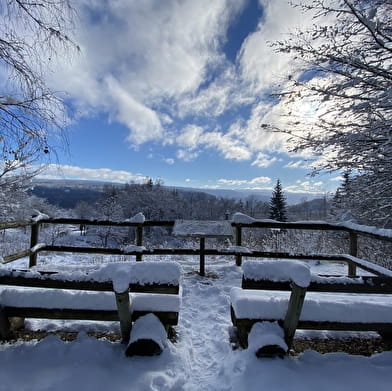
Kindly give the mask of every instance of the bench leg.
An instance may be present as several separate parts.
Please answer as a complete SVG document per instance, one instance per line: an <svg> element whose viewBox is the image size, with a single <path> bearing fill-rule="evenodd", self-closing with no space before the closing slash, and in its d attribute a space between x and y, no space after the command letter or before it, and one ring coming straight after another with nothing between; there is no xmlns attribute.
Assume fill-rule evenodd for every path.
<svg viewBox="0 0 392 391"><path fill-rule="evenodd" d="M130 300L129 293L128 291L121 293L115 292L117 308L118 310L118 314L120 322L120 326L122 338L122 343L128 343L132 326L132 322L131 305Z"/></svg>
<svg viewBox="0 0 392 391"><path fill-rule="evenodd" d="M10 323L8 318L3 308L1 306L0 309L0 339L3 340L8 340L10 337Z"/></svg>
<svg viewBox="0 0 392 391"><path fill-rule="evenodd" d="M295 332L297 327L305 297L306 292L306 288L301 287L293 283L292 286L292 290L289 301L288 308L284 322L285 341L289 349L291 348L293 341Z"/></svg>

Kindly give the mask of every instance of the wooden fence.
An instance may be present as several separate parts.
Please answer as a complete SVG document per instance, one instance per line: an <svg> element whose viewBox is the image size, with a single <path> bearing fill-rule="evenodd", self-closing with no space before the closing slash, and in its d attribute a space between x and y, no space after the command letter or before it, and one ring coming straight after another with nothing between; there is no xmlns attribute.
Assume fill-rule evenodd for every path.
<svg viewBox="0 0 392 391"><path fill-rule="evenodd" d="M212 255L222 255L235 257L236 263L240 267L243 257L300 259L309 260L338 261L348 263L348 276L355 276L357 267L379 275L383 275L383 269L374 264L357 258L358 252L358 236L363 235L383 241L392 242L392 237L383 234L370 232L364 228L352 228L344 225L319 222L277 222L269 220L262 220L245 223L231 222L236 245L225 249L210 249L203 246L197 249L185 248L143 248L143 235L145 227L164 227L173 228L176 221L157 221L147 220L142 223L126 221L117 222L113 221L63 218L43 219L27 221L0 222L0 230L27 227L31 227L30 247L15 254L3 255L3 263L8 263L27 256L29 257L29 267L37 266L37 258L40 252L61 252L135 256L137 261L141 261L144 255L190 255L202 257ZM258 229L260 228L269 229L292 230L333 231L348 232L348 254L306 254L287 252L276 252L256 251L242 247L243 229ZM62 246L42 244L39 240L40 227L45 224L54 225L99 226L110 226L119 228L134 227L136 231L135 247L130 249L99 247Z"/></svg>

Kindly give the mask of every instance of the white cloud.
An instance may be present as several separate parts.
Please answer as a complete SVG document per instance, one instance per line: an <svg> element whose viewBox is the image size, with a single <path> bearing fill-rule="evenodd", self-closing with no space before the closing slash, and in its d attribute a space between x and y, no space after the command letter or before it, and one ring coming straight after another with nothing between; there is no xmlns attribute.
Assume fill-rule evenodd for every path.
<svg viewBox="0 0 392 391"><path fill-rule="evenodd" d="M321 181L313 182L315 181L305 180L298 180L297 179L296 184L287 186L285 188L286 191L297 193L299 192L314 193L321 193L325 191L325 183Z"/></svg>
<svg viewBox="0 0 392 391"><path fill-rule="evenodd" d="M283 38L288 30L298 24L303 26L311 22L311 18L290 7L285 0L258 0L264 9L256 31L250 34L244 42L236 62L231 64L225 57L223 50L229 25L245 5L247 0L182 0L168 0L157 2L152 0L140 1L119 0L110 2L98 0L80 0L79 12L80 20L75 39L81 47L81 54L69 61L60 58L59 71L51 79L55 89L66 91L77 107L81 115L94 115L105 112L111 120L124 124L129 130L128 141L135 146L152 141L178 146L177 158L188 161L195 159L205 149L215 149L226 159L242 161L253 159L251 165L268 168L275 160L269 154L276 152L286 152L289 148L286 136L267 131L261 127L262 123L284 124L282 120L283 107L261 100L277 81L292 71L292 63L289 56L277 55L268 42ZM249 114L239 114L239 119L225 128L216 126L220 117L239 107L247 107Z"/></svg>
<svg viewBox="0 0 392 391"><path fill-rule="evenodd" d="M192 151L184 149L179 149L176 154L177 158L184 161L189 162L196 159L198 157L199 153L195 151Z"/></svg>
<svg viewBox="0 0 392 391"><path fill-rule="evenodd" d="M344 177L340 175L339 176L333 177L329 179L330 181L335 182L342 182L344 179Z"/></svg>
<svg viewBox="0 0 392 391"><path fill-rule="evenodd" d="M205 148L209 149L213 148L219 151L227 159L242 161L251 159L252 153L246 145L239 139L234 132L222 133L224 132L215 131L205 132L202 127L193 125L188 125L176 139L177 144L182 148L177 153L177 157L184 160L191 160L198 156L200 149Z"/></svg>
<svg viewBox="0 0 392 391"><path fill-rule="evenodd" d="M176 161L172 158L165 158L164 161L166 163L169 165L173 165L175 162Z"/></svg>
<svg viewBox="0 0 392 391"><path fill-rule="evenodd" d="M112 77L108 77L106 80L107 88L111 98L115 104L116 109L113 109L113 116L120 122L126 124L131 131L127 139L132 143L137 145L152 140L156 140L162 138L162 127L159 119L156 113L152 110L139 102L128 92Z"/></svg>
<svg viewBox="0 0 392 391"><path fill-rule="evenodd" d="M203 128L199 126L193 125L189 125L184 128L182 132L176 139L177 144L181 147L187 148L191 150L192 150L198 147L202 143L201 140L203 133Z"/></svg>
<svg viewBox="0 0 392 391"><path fill-rule="evenodd" d="M261 185L265 185L271 183L271 178L263 176L264 177L257 177L250 180L230 179L226 179L222 178L217 181L217 186L232 187L238 187L258 189L260 187L255 187Z"/></svg>
<svg viewBox="0 0 392 391"><path fill-rule="evenodd" d="M253 166L257 166L261 168L265 168L277 161L277 158L275 157L271 157L266 154L262 152L259 152L256 158L257 159L253 161L251 165Z"/></svg>
<svg viewBox="0 0 392 391"><path fill-rule="evenodd" d="M167 0L158 4L154 1L138 1L118 0L114 2L103 2L99 0L81 0L78 6L79 22L75 39L81 47L81 54L69 62L59 58L59 71L51 80L56 89L65 90L86 115L97 110L104 111L114 119L126 125L130 132L129 140L133 143L139 144L162 136L161 122L168 124L173 120L162 108L161 104L170 99L175 100L165 107L170 111L185 94L194 94L203 82L209 70L221 66L225 61L221 49L229 23L244 5L246 1L214 0L183 1Z"/></svg>
<svg viewBox="0 0 392 391"><path fill-rule="evenodd" d="M295 161L290 161L283 167L288 168L299 169L297 168L309 169L310 167L310 165L304 161L302 160L299 160Z"/></svg>
<svg viewBox="0 0 392 391"><path fill-rule="evenodd" d="M252 179L252 180L248 183L257 185L262 184L266 184L271 182L271 178L264 176L260 177L257 177Z"/></svg>
<svg viewBox="0 0 392 391"><path fill-rule="evenodd" d="M114 170L106 168L93 169L67 165L59 165L51 164L44 167L44 168L38 177L48 179L57 179L61 178L68 179L91 180L106 181L110 182L127 183L132 181L138 183L144 183L147 179L147 177L140 174L133 174L127 171L121 170Z"/></svg>
<svg viewBox="0 0 392 391"><path fill-rule="evenodd" d="M296 19L296 13L286 2L262 0L260 2L263 7L263 19L259 22L258 29L248 37L242 47L240 58L240 62L242 77L252 83L254 90L259 92L270 87L288 73L290 68L290 56L278 56L270 46L270 42L283 37L283 35Z"/></svg>

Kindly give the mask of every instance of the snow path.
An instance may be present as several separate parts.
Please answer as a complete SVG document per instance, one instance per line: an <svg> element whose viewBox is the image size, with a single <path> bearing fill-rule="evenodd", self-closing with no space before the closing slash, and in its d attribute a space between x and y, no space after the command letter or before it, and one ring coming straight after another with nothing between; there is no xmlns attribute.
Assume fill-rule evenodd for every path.
<svg viewBox="0 0 392 391"><path fill-rule="evenodd" d="M231 266L219 268L218 277L221 283L217 286L215 278L203 278L193 273L189 273L184 277L183 288L183 300L178 330L180 343L187 351L183 353L187 356L188 373L193 375L188 379L184 390L190 391L203 390L231 390L230 380L226 375L222 364L232 355L233 351L229 342L229 330L231 323L229 312L230 305L229 292L233 283L240 284L240 273ZM215 378L219 378L227 384L216 383ZM225 283L226 278L230 283Z"/></svg>

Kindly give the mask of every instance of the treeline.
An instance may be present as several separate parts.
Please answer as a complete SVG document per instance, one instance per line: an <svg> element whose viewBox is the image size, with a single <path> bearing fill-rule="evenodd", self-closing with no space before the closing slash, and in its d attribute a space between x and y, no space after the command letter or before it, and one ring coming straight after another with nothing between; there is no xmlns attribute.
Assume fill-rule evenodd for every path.
<svg viewBox="0 0 392 391"><path fill-rule="evenodd" d="M151 180L144 184L129 184L118 186L106 185L100 197L93 203L85 201L78 202L74 211L75 217L86 218L96 218L112 220L120 220L129 218L140 212L149 220L199 219L204 220L220 220L231 217L233 213L240 211L257 218L264 218L268 216L269 204L258 200L254 196L244 200L238 200L216 197L207 193L174 189L163 186L159 181L155 183Z"/></svg>

